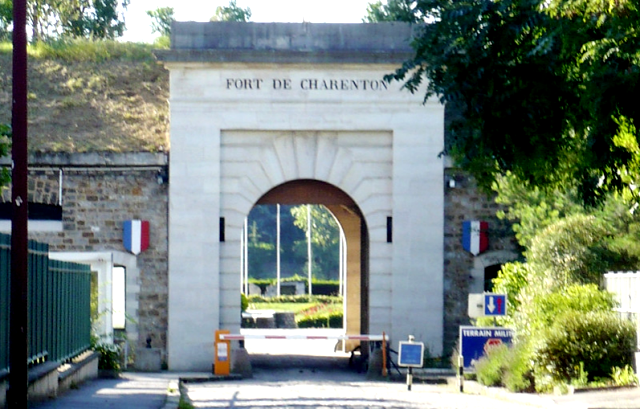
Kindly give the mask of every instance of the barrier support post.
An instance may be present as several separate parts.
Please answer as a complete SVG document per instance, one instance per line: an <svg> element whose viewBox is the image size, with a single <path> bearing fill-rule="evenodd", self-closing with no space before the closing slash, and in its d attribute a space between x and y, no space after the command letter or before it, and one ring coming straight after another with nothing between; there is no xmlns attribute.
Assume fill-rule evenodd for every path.
<svg viewBox="0 0 640 409"><path fill-rule="evenodd" d="M214 374L217 375L227 376L230 375L230 367L231 351L230 346L231 342L227 340L222 340L220 336L223 334L228 334L231 332L228 330L218 330L215 332L214 353Z"/></svg>
<svg viewBox="0 0 640 409"><path fill-rule="evenodd" d="M388 376L387 365L386 336L386 334L387 333L383 332L382 341L382 374L383 378Z"/></svg>

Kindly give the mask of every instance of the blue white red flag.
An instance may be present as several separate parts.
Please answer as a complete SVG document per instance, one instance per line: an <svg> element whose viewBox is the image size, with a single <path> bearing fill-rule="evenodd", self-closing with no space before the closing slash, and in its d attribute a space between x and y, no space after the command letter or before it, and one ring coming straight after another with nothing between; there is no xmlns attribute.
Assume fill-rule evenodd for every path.
<svg viewBox="0 0 640 409"><path fill-rule="evenodd" d="M124 222L124 228L123 243L126 250L136 255L146 250L149 246L149 222L140 220L128 220Z"/></svg>
<svg viewBox="0 0 640 409"><path fill-rule="evenodd" d="M464 221L463 224L462 240L463 248L471 253L475 256L486 250L488 247L488 223L484 221Z"/></svg>

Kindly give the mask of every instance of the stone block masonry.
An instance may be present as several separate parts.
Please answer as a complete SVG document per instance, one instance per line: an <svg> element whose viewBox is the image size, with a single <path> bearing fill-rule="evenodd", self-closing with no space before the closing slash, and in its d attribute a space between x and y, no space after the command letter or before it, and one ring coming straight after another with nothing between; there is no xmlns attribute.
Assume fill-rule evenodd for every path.
<svg viewBox="0 0 640 409"><path fill-rule="evenodd" d="M29 238L48 243L52 252L126 252L123 243L123 221L131 219L149 220L150 224L150 244L148 249L137 256L137 266L139 270L137 302L139 307L134 315L126 318L137 325L138 338L133 346L138 349L146 346L146 338L151 337L153 347L166 350L168 290L167 265L168 244L167 229L168 207L168 184L159 175L167 176L167 159L165 154L109 154L104 156L93 154L52 154L50 155L30 158L29 202L62 205L62 230L53 232L30 229ZM7 201L8 197L5 190L2 201Z"/></svg>

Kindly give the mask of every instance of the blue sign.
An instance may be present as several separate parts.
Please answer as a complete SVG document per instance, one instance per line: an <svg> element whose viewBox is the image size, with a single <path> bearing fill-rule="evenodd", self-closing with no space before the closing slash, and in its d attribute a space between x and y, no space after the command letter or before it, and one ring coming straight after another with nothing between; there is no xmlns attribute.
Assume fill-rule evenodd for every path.
<svg viewBox="0 0 640 409"><path fill-rule="evenodd" d="M398 364L399 366L414 367L423 367L424 344L420 342L404 342L400 341L399 344L399 359Z"/></svg>
<svg viewBox="0 0 640 409"><path fill-rule="evenodd" d="M487 328L470 326L460 326L460 352L463 357L465 368L472 367L475 361L485 355L486 351L493 347L503 344L511 345L514 334L512 329L496 327Z"/></svg>
<svg viewBox="0 0 640 409"><path fill-rule="evenodd" d="M484 293L484 316L506 316L506 294L502 294Z"/></svg>

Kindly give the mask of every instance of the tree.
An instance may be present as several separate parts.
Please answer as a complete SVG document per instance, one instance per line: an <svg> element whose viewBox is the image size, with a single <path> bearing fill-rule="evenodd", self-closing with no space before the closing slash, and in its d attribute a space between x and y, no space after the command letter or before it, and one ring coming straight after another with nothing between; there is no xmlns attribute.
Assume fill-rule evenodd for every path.
<svg viewBox="0 0 640 409"><path fill-rule="evenodd" d="M388 0L386 4L383 4L382 1L377 1L373 3L369 3L367 7L366 14L362 21L368 23L401 21L406 22L416 22L421 20L416 13L414 6L415 0Z"/></svg>
<svg viewBox="0 0 640 409"><path fill-rule="evenodd" d="M125 28L124 18L121 13L121 9L126 9L130 0L27 0L27 11L28 23L32 31L31 37L34 42L63 36L108 39L112 39L122 36ZM11 0L0 0L0 32L1 34L3 25L7 26L13 22L12 14L5 16L3 10L11 4Z"/></svg>
<svg viewBox="0 0 640 409"><path fill-rule="evenodd" d="M311 206L311 232L312 254L312 270L315 277L326 279L335 279L338 277L339 265L339 245L340 229L335 218L331 212L323 206L319 205L303 205L290 208L294 219L294 225L303 231L307 232L307 206ZM295 246L299 256L306 256L307 250L307 238L296 241Z"/></svg>
<svg viewBox="0 0 640 409"><path fill-rule="evenodd" d="M251 16L251 12L250 8L243 9L237 6L236 0L230 0L229 5L224 7L220 6L216 9L216 13L211 19L211 21L228 21L245 22L249 22Z"/></svg>
<svg viewBox="0 0 640 409"><path fill-rule="evenodd" d="M635 34L640 26L640 10L633 1L607 2L596 0L559 1L535 0L477 0L470 2L443 0L424 0L416 3L415 12L429 22L413 42L415 56L387 79L403 80L405 87L416 93L427 81L425 98L436 97L461 114L451 122L444 152L452 156L461 167L472 172L482 186L489 187L497 175L510 171L520 180L536 186L575 186L582 199L590 204L604 199L606 191L623 191L633 195L640 165L636 126L640 119L640 107L634 99L640 94L640 37Z"/></svg>
<svg viewBox="0 0 640 409"><path fill-rule="evenodd" d="M147 15L152 18L152 33L157 33L163 36L169 36L171 31L171 23L174 18L174 7L161 7L163 8L158 8L152 11L146 11Z"/></svg>
<svg viewBox="0 0 640 409"><path fill-rule="evenodd" d="M13 19L13 5L12 0L0 0L0 39L6 36Z"/></svg>

